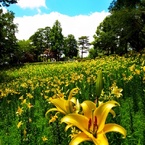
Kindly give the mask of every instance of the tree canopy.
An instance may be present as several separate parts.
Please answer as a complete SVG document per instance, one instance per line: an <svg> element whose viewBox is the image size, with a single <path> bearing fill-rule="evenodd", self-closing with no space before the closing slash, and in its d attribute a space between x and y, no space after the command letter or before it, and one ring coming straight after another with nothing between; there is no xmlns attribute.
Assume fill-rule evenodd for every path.
<svg viewBox="0 0 145 145"><path fill-rule="evenodd" d="M95 49L100 49L104 51L108 54L115 54L113 53L121 54L126 53L129 49L133 50L140 51L144 48L145 48L145 10L144 12L145 6L145 0L136 0L132 1L126 0L113 0L109 7L110 15L104 19L104 20L97 28L94 38L93 44Z"/></svg>
<svg viewBox="0 0 145 145"><path fill-rule="evenodd" d="M0 9L0 62L7 61L9 61L12 56L13 56L17 49L17 39L15 35L15 34L17 31L17 25L13 23L14 18L14 14L11 12L3 13L3 11L4 10Z"/></svg>
<svg viewBox="0 0 145 145"><path fill-rule="evenodd" d="M75 39L74 35L70 34L65 38L64 39L64 51L65 57L74 58L72 57L77 57L78 53L78 49L76 48L78 48L77 44L77 40Z"/></svg>
<svg viewBox="0 0 145 145"><path fill-rule="evenodd" d="M80 48L81 54L81 58L83 58L83 55L85 52L86 54L89 48L89 44L90 45L88 36L81 36L80 38L79 36L78 44Z"/></svg>
<svg viewBox="0 0 145 145"><path fill-rule="evenodd" d="M11 5L9 4L14 4L18 2L18 0L0 0L0 8L2 6L6 6L7 7Z"/></svg>

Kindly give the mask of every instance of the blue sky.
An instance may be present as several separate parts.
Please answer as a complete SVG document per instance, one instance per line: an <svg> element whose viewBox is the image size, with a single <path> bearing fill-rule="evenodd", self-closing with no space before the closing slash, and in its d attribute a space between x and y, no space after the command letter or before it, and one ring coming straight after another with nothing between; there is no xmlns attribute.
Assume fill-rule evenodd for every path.
<svg viewBox="0 0 145 145"><path fill-rule="evenodd" d="M8 9L13 11L14 12L16 17L24 16L25 15L30 16L34 15L38 13L38 8L41 12L42 13L46 13L48 14L52 12L58 12L62 14L64 14L70 16L74 16L82 14L83 15L87 15L91 13L105 11L107 12L109 6L112 1L113 0L46 0L45 3L45 5L42 4L42 5L35 7L35 6L30 8L29 6L25 7L27 6L24 7L24 4L17 5L15 4L10 6ZM26 1L24 0L18 0L21 1ZM28 4L29 2L32 0L29 0Z"/></svg>
<svg viewBox="0 0 145 145"><path fill-rule="evenodd" d="M58 20L61 24L62 29L62 33L65 37L70 34L73 34L77 40L80 36L89 36L91 42L93 40L93 36L95 33L98 25L103 21L106 16L110 15L109 11L108 13L108 8L112 0L18 0L18 3L12 5L7 9L12 11L15 13L15 17L14 21L18 26L18 32L15 36L20 40L24 39L26 40L30 38L39 28L44 28L47 26L52 27L56 20Z"/></svg>

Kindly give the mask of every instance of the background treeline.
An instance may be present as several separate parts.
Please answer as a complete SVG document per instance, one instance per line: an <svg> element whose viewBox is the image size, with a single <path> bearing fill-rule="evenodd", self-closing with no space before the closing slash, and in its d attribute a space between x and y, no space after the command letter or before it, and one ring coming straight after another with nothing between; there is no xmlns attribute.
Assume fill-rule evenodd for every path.
<svg viewBox="0 0 145 145"><path fill-rule="evenodd" d="M135 0L131 1L127 0L113 0L109 8L110 15L104 19L104 20L98 27L94 36L94 40L93 44L95 49L99 49L107 52L105 53L107 54L115 54L113 53L122 54L126 53L130 50L141 51L145 46L145 0Z"/></svg>
<svg viewBox="0 0 145 145"><path fill-rule="evenodd" d="M89 58L95 58L99 53L108 55L113 54L117 54L121 55L126 53L131 50L134 50L140 52L145 48L145 10L144 12L145 6L145 0L136 0L132 1L126 0L113 0L108 9L109 9L110 15L104 19L104 21L99 25L94 33L94 38L93 42L89 42L89 36L81 36L77 41L73 34L70 34L66 37L63 36L60 22L57 19L52 27L47 26L44 28L40 28L27 40L18 40L15 35L18 27L13 21L15 17L13 12L9 12L5 13L0 9L0 41L1 39L0 46L0 64L7 62L11 64L16 63L44 61L49 61L47 60L53 58L58 61L61 60L66 60L81 56L82 58L89 49ZM6 6L18 2L15 0L9 1L0 1L0 5Z"/></svg>

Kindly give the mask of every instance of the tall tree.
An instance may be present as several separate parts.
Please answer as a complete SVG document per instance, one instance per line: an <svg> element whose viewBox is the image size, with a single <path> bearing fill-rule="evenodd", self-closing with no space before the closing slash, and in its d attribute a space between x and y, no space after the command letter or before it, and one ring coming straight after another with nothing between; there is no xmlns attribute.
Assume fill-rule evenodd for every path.
<svg viewBox="0 0 145 145"><path fill-rule="evenodd" d="M17 31L17 25L13 23L14 17L14 13L11 12L3 13L3 11L4 10L0 9L0 61L5 61L5 60L9 61L11 59L15 52L17 48L17 39L15 35L15 34Z"/></svg>
<svg viewBox="0 0 145 145"><path fill-rule="evenodd" d="M109 51L108 52L108 54L117 53L121 54L126 53L129 49L130 48L135 50L138 51L142 50L145 46L145 11L144 13L145 5L145 1L136 0L132 1L126 0L114 0L112 4L111 4L109 8L111 15L108 17L104 19L104 20L97 29L94 39L95 39L93 43L95 48L96 47L100 47L100 49Z"/></svg>
<svg viewBox="0 0 145 145"><path fill-rule="evenodd" d="M127 0L113 0L108 9L109 9L110 13L112 11L116 11L126 8L136 8L136 6L142 1L140 0L131 0L133 1Z"/></svg>
<svg viewBox="0 0 145 145"><path fill-rule="evenodd" d="M51 27L50 36L50 46L51 52L52 50L55 55L54 56L56 60L59 60L63 52L64 43L63 42L64 37L62 33L62 30L60 22L57 20L56 20L52 28Z"/></svg>
<svg viewBox="0 0 145 145"><path fill-rule="evenodd" d="M100 24L97 28L96 32L94 36L94 41L91 43L94 45L94 49L98 50L96 51L100 51L100 50L104 53L108 55L111 54L117 53L118 45L118 40L119 36L118 36L117 32L119 28L117 27L116 29L116 20L115 22L113 18L109 18L113 16L108 16L108 18L107 16L101 24L100 22Z"/></svg>
<svg viewBox="0 0 145 145"><path fill-rule="evenodd" d="M77 56L78 54L77 44L77 40L75 39L74 35L70 34L65 38L64 39L64 44L65 48L64 51L65 57L67 57L72 58Z"/></svg>
<svg viewBox="0 0 145 145"><path fill-rule="evenodd" d="M47 27L43 28L39 28L29 39L32 41L33 45L34 47L35 45L35 50L36 56L37 56L41 54L47 49L50 47L50 33L51 29L50 27Z"/></svg>
<svg viewBox="0 0 145 145"><path fill-rule="evenodd" d="M81 54L81 58L83 58L83 55L85 52L86 54L89 48L89 44L90 45L88 36L81 36L78 41L78 44L80 48Z"/></svg>
<svg viewBox="0 0 145 145"><path fill-rule="evenodd" d="M11 5L9 4L14 4L18 2L18 0L0 0L0 8L2 6L6 6L7 7Z"/></svg>

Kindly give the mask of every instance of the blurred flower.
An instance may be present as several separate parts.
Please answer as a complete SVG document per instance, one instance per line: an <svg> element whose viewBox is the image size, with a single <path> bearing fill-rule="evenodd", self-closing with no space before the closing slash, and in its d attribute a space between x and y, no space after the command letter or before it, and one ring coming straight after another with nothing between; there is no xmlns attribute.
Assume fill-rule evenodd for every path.
<svg viewBox="0 0 145 145"><path fill-rule="evenodd" d="M26 99L24 99L21 104L26 104Z"/></svg>
<svg viewBox="0 0 145 145"><path fill-rule="evenodd" d="M116 83L114 83L111 88L112 90L111 89L111 94L115 95L118 99L119 98L123 95L122 94L121 92L124 90L122 88L118 88L118 86L116 86Z"/></svg>
<svg viewBox="0 0 145 145"><path fill-rule="evenodd" d="M28 103L27 106L30 110L33 106L31 103Z"/></svg>
<svg viewBox="0 0 145 145"><path fill-rule="evenodd" d="M43 142L47 141L48 140L44 135L42 138Z"/></svg>
<svg viewBox="0 0 145 145"><path fill-rule="evenodd" d="M21 86L21 87L26 88L27 88L27 84L26 83L22 83Z"/></svg>
<svg viewBox="0 0 145 145"><path fill-rule="evenodd" d="M136 69L135 68L135 73L139 75L140 75L140 70Z"/></svg>
<svg viewBox="0 0 145 145"><path fill-rule="evenodd" d="M145 66L143 66L143 70L145 73Z"/></svg>
<svg viewBox="0 0 145 145"><path fill-rule="evenodd" d="M18 98L21 100L25 99L23 97L23 95Z"/></svg>
<svg viewBox="0 0 145 145"><path fill-rule="evenodd" d="M21 115L23 111L23 109L18 106L18 108L16 112L17 115Z"/></svg>
<svg viewBox="0 0 145 145"><path fill-rule="evenodd" d="M23 134L24 134L24 138L26 138L27 133L26 129L24 129Z"/></svg>
<svg viewBox="0 0 145 145"><path fill-rule="evenodd" d="M133 65L129 67L130 72L131 71L134 71L135 67L135 64L133 64Z"/></svg>
<svg viewBox="0 0 145 145"><path fill-rule="evenodd" d="M29 123L33 122L32 121L31 117L30 119L29 117Z"/></svg>
<svg viewBox="0 0 145 145"><path fill-rule="evenodd" d="M23 123L22 122L21 120L17 125L17 128L20 128Z"/></svg>
<svg viewBox="0 0 145 145"><path fill-rule="evenodd" d="M29 93L26 93L27 97L31 99L33 98L33 95Z"/></svg>
<svg viewBox="0 0 145 145"><path fill-rule="evenodd" d="M51 120L50 118L49 123L54 122L55 122L57 118L58 118L57 113L53 116L51 116Z"/></svg>

